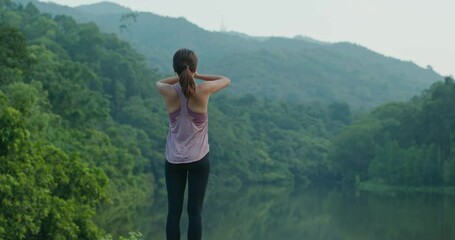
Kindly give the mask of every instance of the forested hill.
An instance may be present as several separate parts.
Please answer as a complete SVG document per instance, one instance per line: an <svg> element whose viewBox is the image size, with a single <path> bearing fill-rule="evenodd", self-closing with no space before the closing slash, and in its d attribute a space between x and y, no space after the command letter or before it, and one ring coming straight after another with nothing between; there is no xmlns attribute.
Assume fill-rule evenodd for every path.
<svg viewBox="0 0 455 240"><path fill-rule="evenodd" d="M333 141L332 161L339 164L341 176L346 180L353 182L363 182L363 186L374 184L412 187L453 187L455 182L455 114L453 110L455 103L455 83L453 78L447 77L444 82L439 82L434 84L420 95L407 102L385 104L375 109L358 121L343 130Z"/></svg>
<svg viewBox="0 0 455 240"><path fill-rule="evenodd" d="M118 223L119 228L126 227L133 217L130 210L145 202L150 203L153 195L164 190L164 148L168 121L162 100L152 86L162 75L149 67L145 59L128 43L111 34L103 33L94 23L77 23L72 17L43 14L32 4L23 6L9 0L0 0L0 239L101 239L104 233L100 226ZM319 103L306 104L274 101L249 94L238 96L220 93L212 97L210 105L210 142L212 167L209 187L224 185L235 188L243 184L263 183L277 185L288 185L322 181L365 181L402 186L453 186L455 182L455 116L453 110L455 103L455 83L450 77L443 82L438 82L411 101L382 105L351 125L352 118L349 105L342 103L323 104ZM330 45L341 54L345 50L360 62L364 53L376 56L379 62L388 60L363 48L352 46ZM287 39L270 39L267 44L283 41L298 45L307 44ZM98 214L99 207L114 202L103 214ZM272 55L271 49L262 51Z"/></svg>
<svg viewBox="0 0 455 240"><path fill-rule="evenodd" d="M54 4L42 3L32 0L43 12L71 15L81 22L92 21L99 25L103 31L116 33L122 38L129 41L141 54L145 55L151 67L166 75L171 73L170 58L175 50L182 47L194 49L200 56L200 72L223 73L231 77L233 81L231 92L237 94L249 93L266 98L306 102L321 101L326 103L339 102L346 102L355 110L367 109L391 101L408 99L442 78L430 69L423 69L412 63L384 56L357 45L349 43L324 43L303 37L290 38L272 37L259 38L237 33L207 31L181 18L165 17L145 12L133 12L129 9L107 2L73 8L59 6ZM30 0L20 0L26 3Z"/></svg>
<svg viewBox="0 0 455 240"><path fill-rule="evenodd" d="M9 0L0 0L0 239L101 239L103 232L99 226L130 221L134 218L128 210L150 200L156 192L164 191L164 151L168 120L162 100L153 87L161 75L147 67L146 61L128 44L113 34L102 33L94 23L77 24L71 17L43 14L32 4L21 6ZM350 122L350 109L346 104L336 103L329 105L314 104L307 105L266 100L250 95L235 97L220 93L213 97L210 104L210 144L212 163L210 183L238 187L245 183L292 184L298 181L300 186L311 181L326 181L339 178L333 165L327 160L331 144L329 140L344 126ZM100 215L95 211L108 202L116 203ZM97 222L92 219L96 214Z"/></svg>

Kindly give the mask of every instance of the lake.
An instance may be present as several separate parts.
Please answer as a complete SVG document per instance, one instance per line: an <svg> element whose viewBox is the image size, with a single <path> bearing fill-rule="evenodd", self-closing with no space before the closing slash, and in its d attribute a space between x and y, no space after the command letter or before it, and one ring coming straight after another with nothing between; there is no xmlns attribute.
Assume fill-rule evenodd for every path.
<svg viewBox="0 0 455 240"><path fill-rule="evenodd" d="M455 196L432 193L376 193L331 187L314 187L300 189L285 187L255 186L233 189L210 185L204 208L204 226L203 239L210 240L275 240L279 239L294 240L306 239L315 240L444 240L455 239ZM120 234L127 237L129 231L140 231L147 240L155 240L165 239L165 224L167 203L165 193L157 193L155 197L146 202L109 207L99 221L102 226L113 235ZM187 221L185 211L182 218L182 239L186 239L185 234Z"/></svg>

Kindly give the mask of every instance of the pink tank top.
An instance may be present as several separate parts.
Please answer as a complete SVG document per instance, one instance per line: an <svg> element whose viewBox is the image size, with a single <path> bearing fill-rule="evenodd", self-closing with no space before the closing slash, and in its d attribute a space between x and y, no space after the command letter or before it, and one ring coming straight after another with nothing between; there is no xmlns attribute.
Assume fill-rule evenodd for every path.
<svg viewBox="0 0 455 240"><path fill-rule="evenodd" d="M168 162L176 164L183 163L188 163L200 160L209 152L208 135L208 113L196 113L188 109L188 100L184 95L179 84L175 84L174 87L179 96L180 104L180 109L174 112L169 114L170 121L169 122L169 129L166 144L166 158Z"/></svg>

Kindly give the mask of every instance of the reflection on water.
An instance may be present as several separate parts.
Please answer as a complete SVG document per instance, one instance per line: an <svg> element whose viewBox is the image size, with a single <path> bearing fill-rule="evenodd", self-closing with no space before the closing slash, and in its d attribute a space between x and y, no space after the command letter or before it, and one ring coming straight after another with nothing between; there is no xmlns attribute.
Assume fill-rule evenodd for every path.
<svg viewBox="0 0 455 240"><path fill-rule="evenodd" d="M417 240L450 239L455 239L455 197L437 194L382 194L344 190L338 188L316 187L300 190L267 186L252 186L234 190L227 188L211 188L206 199L204 210L204 239L229 240L239 239L244 240L308 239L323 240L375 240L394 239L398 240L411 239ZM128 206L114 206L104 212L99 221L110 233L125 235L130 231L139 231L143 233L146 239L165 239L166 195L162 194L146 203L132 204ZM184 212L182 219L182 233L186 231L187 220Z"/></svg>

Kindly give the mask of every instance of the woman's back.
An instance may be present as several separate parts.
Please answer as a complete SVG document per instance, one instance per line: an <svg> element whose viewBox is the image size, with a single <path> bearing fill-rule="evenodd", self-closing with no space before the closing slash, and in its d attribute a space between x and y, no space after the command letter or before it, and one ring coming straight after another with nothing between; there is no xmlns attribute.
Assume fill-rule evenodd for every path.
<svg viewBox="0 0 455 240"><path fill-rule="evenodd" d="M179 104L179 108L174 111L169 113L169 129L166 144L166 157L169 162L174 163L188 163L196 161L204 157L209 152L208 135L208 116L207 112L195 112L189 108L189 101L183 93L180 85L176 83L173 87L178 95Z"/></svg>

